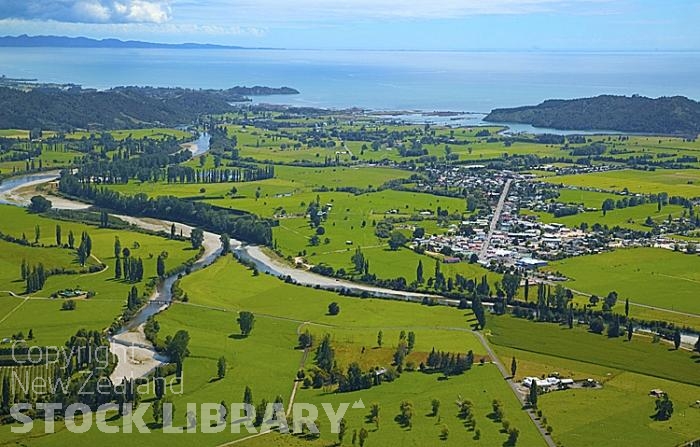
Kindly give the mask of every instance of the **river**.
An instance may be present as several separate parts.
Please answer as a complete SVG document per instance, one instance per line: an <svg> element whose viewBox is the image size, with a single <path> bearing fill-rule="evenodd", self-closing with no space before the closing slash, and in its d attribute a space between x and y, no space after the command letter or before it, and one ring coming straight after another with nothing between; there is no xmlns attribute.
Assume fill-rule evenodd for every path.
<svg viewBox="0 0 700 447"><path fill-rule="evenodd" d="M171 287L177 279L177 274L163 280L151 297L149 302L120 330L110 337L110 351L117 356L118 362L111 376L112 383L121 384L124 378L135 378L143 376L168 360L155 350L144 334L144 326L148 318L168 308L172 299ZM261 272L284 278L289 277L297 284L337 291L344 289L376 297L418 302L427 297L433 298L443 304L456 306L457 301L426 294L398 291L326 277L303 269L294 268L269 255L262 247L245 244L235 239L231 239L231 248L237 257L254 263ZM39 185L56 180L61 174L56 171L14 177L0 183L0 203L22 206L28 206L31 196L38 194L34 188ZM136 217L117 214L113 216L137 227L151 231L170 231L173 224L178 232L188 237L193 227L182 223L161 219ZM193 265L193 271L207 266L216 260L221 254L220 235L204 231L203 254ZM90 204L51 195L46 195L56 209L88 209ZM188 147L195 155L202 155L208 151L208 135L203 134Z"/></svg>

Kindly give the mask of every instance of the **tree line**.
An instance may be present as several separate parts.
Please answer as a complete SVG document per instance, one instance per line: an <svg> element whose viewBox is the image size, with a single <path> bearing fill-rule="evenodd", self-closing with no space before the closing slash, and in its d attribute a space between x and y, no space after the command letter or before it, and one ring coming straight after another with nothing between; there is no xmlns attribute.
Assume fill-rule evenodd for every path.
<svg viewBox="0 0 700 447"><path fill-rule="evenodd" d="M173 196L161 196L153 198L141 193L133 196L121 194L106 188L86 182L82 182L75 176L65 170L62 174L59 189L63 193L89 201L100 207L131 215L138 215L179 221L204 228L217 233L225 233L235 238L251 243L266 245L270 245L272 241L271 221L261 219L253 215L235 215L226 210L216 208L209 204L184 200Z"/></svg>

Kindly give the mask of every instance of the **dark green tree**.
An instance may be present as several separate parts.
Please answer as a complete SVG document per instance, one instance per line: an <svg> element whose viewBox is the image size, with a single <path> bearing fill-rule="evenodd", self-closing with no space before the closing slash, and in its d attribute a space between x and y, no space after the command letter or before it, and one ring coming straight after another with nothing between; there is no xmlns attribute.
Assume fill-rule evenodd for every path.
<svg viewBox="0 0 700 447"><path fill-rule="evenodd" d="M393 231L390 235L388 243L391 250L394 251L398 250L402 246L407 242L406 236L402 233L398 231Z"/></svg>
<svg viewBox="0 0 700 447"><path fill-rule="evenodd" d="M407 337L407 348L408 352L412 352L415 346L416 337L414 332L413 331L409 331Z"/></svg>
<svg viewBox="0 0 700 447"><path fill-rule="evenodd" d="M114 257L118 259L120 256L122 252L121 244L120 241L119 237L115 236L114 247Z"/></svg>
<svg viewBox="0 0 700 447"><path fill-rule="evenodd" d="M421 285L424 281L424 271L422 261L423 260L419 260L416 272L416 281Z"/></svg>
<svg viewBox="0 0 700 447"><path fill-rule="evenodd" d="M189 355L189 351L188 347L190 339L189 333L184 330L178 330L166 347L166 353L170 360L178 366L178 376L181 376L184 359Z"/></svg>
<svg viewBox="0 0 700 447"><path fill-rule="evenodd" d="M656 400L655 405L655 411L654 418L658 421L664 421L670 419L672 415L674 410L673 403L667 394L662 394L664 395Z"/></svg>
<svg viewBox="0 0 700 447"><path fill-rule="evenodd" d="M231 247L230 238L227 233L223 233L220 237L221 244L222 248L222 255L226 255L231 251Z"/></svg>
<svg viewBox="0 0 700 447"><path fill-rule="evenodd" d="M335 316L339 314L340 312L340 307L338 303L337 302L333 302L328 305L328 315Z"/></svg>
<svg viewBox="0 0 700 447"><path fill-rule="evenodd" d="M254 325L254 317L253 313L246 311L241 311L237 320L242 334L244 336L248 336L253 329Z"/></svg>
<svg viewBox="0 0 700 447"><path fill-rule="evenodd" d="M533 408L537 408L538 394L538 388L537 384L533 381L531 384L528 396L528 401Z"/></svg>
<svg viewBox="0 0 700 447"><path fill-rule="evenodd" d="M217 362L217 376L219 379L223 379L225 377L227 368L227 362L225 358L226 357L220 356Z"/></svg>
<svg viewBox="0 0 700 447"><path fill-rule="evenodd" d="M42 196L38 195L34 196L30 199L29 211L37 213L42 213L50 210L52 206L52 202Z"/></svg>
<svg viewBox="0 0 700 447"><path fill-rule="evenodd" d="M198 228L192 228L190 236L190 240L191 244L194 249L198 249L202 246L204 239L204 233L202 229Z"/></svg>
<svg viewBox="0 0 700 447"><path fill-rule="evenodd" d="M248 386L247 385L244 391L243 403L252 406L254 401L252 391L250 387Z"/></svg>

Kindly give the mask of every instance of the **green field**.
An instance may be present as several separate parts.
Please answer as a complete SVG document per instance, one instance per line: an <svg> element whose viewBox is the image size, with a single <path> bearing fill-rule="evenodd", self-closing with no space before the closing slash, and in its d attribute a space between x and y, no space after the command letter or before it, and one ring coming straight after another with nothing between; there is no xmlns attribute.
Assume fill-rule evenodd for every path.
<svg viewBox="0 0 700 447"><path fill-rule="evenodd" d="M601 192L584 190L580 189L563 188L559 190L559 196L555 201L568 204L581 204L587 208L593 208L600 209L603 202L607 199L619 200L621 196L613 194Z"/></svg>
<svg viewBox="0 0 700 447"><path fill-rule="evenodd" d="M576 327L574 329L550 323L537 323L524 319L507 316L490 318L487 329L491 332L489 339L496 345L551 357L593 364L612 370L622 370L697 386L697 368L696 357L683 350L676 351L666 343L652 343L651 339L636 335L631 342L626 342L626 337L610 338L589 332L587 325ZM656 360L650 362L651 357Z"/></svg>
<svg viewBox="0 0 700 447"><path fill-rule="evenodd" d="M0 137L6 138L29 139L29 130L13 129L0 129Z"/></svg>
<svg viewBox="0 0 700 447"><path fill-rule="evenodd" d="M191 334L190 355L185 364L184 394L174 397L177 423L184 423L184 403L239 401L247 384L252 388L255 401L281 395L287 402L302 353L295 349L297 331L309 326L315 334L331 333L341 364L355 357L361 346L373 348L378 330L385 331L385 348L368 350L368 362L388 366L401 329L416 332L416 344L413 356L420 358L432 348L465 352L470 349L481 357L480 345L468 329L473 316L452 308L424 306L393 301L342 297L332 293L288 284L267 275L256 276L230 258L222 258L210 267L185 277L181 285L189 296L189 303L175 305L158 317L162 337L184 328ZM470 441L473 435L461 426L451 402L461 395L474 401L477 424L483 441L503 443L506 436L500 432L500 425L486 418L494 397L503 401L507 418L521 430L521 440L529 445L540 445L542 441L532 424L521 410L518 402L493 365L477 366L463 375L442 382L436 375L428 375L417 372L405 373L394 382L358 392L346 394L329 394L321 389L300 390L296 402L353 402L360 398L367 404L378 401L382 408L380 429L376 432L373 424L363 422L368 410L349 410L347 417L349 424L356 428L367 426L376 444L400 437L407 446L438 442L442 423L449 424L451 440ZM33 439L30 445L65 445L76 441L115 445L125 442L124 434L105 437L94 430L78 437L63 430L55 435ZM193 441L212 445L242 438L243 434L204 434L175 437L163 435L157 430L149 439L149 445L191 445ZM408 432L392 420L402 399L413 400L417 411L413 429ZM251 336L244 338L237 337L236 310L251 310L256 316L256 324ZM442 399L443 422L436 426L436 419L425 415L433 398ZM229 372L223 380L213 380L216 370L216 359L223 354L229 361ZM332 300L339 303L342 311L338 316L327 316L327 306ZM3 431L0 438L7 442L16 438ZM328 422L322 418L320 427L328 429ZM331 440L335 435L325 434L324 439ZM150 423L150 413L144 418Z"/></svg>
<svg viewBox="0 0 700 447"><path fill-rule="evenodd" d="M641 193L648 194L665 192L672 196L696 197L700 196L700 170L670 170L658 169L654 171L648 171L626 170L597 173L563 176L547 177L545 180L551 183L593 188L598 188L603 190L620 191L627 190L633 193Z"/></svg>
<svg viewBox="0 0 700 447"><path fill-rule="evenodd" d="M108 132L117 140L123 140L130 136L133 139L141 139L146 138L157 139L161 139L166 136L173 136L177 138L191 138L192 134L188 132L176 129L162 128L149 128L145 129L131 129L115 130ZM81 131L66 134L67 138L76 140L89 137L94 134L93 132Z"/></svg>
<svg viewBox="0 0 700 447"><path fill-rule="evenodd" d="M33 158L35 168L39 167L40 160L42 168L46 170L53 168L59 168L73 164L85 154L76 151L60 149L55 150L46 146L42 151L41 155ZM27 163L26 159L17 161L4 161L0 162L0 173L7 175L15 173L19 174L26 171Z"/></svg>
<svg viewBox="0 0 700 447"><path fill-rule="evenodd" d="M1 204L0 210L3 214L0 229L3 233L19 237L24 232L33 243L35 226L39 224L41 235L38 246L28 247L0 240L0 264L2 268L0 276L0 308L6 311L0 319L0 339L21 331L26 335L30 328L34 330L35 339L30 343L40 345L61 345L80 328L105 329L120 313L132 284L114 278L114 239L118 236L123 248L129 248L133 257L142 257L144 264L144 280L136 285L140 292L144 291L146 281L156 275L156 257L162 252L167 252L166 268L174 268L196 255L190 244L141 233L112 229L103 229L75 222L59 221L31 214L23 209ZM24 294L26 284L21 280L19 265L24 258L31 267L41 262L47 267L65 267L78 270L76 250L55 247L55 224L61 224L63 244L67 242L68 232L73 231L79 244L81 232L88 231L93 242L93 258L88 265L102 261L107 267L106 271L90 274L74 274L49 276L43 289L35 293L28 299L11 297L7 291ZM76 288L95 292L95 296L86 300L79 300L76 311L61 312L61 300L48 299L52 293L68 288Z"/></svg>
<svg viewBox="0 0 700 447"><path fill-rule="evenodd" d="M631 302L643 304L681 312L700 314L700 295L698 295L698 284L700 280L700 257L658 248L636 248L632 249L621 249L597 255L577 257L553 262L546 269L560 272L573 280L565 284L572 289L602 296L613 290L617 291L620 295L618 306L622 305L625 298L629 298ZM634 316L634 307L631 313Z"/></svg>
<svg viewBox="0 0 700 447"><path fill-rule="evenodd" d="M605 445L626 445L632 441L637 445L674 446L699 436L700 409L692 407L700 391L700 387L671 381L661 378L627 372L622 369L496 345L495 350L505 364L515 355L518 365L517 378L559 372L563 377L592 378L603 383L602 389L579 389L549 393L540 397L538 404L550 424L554 427L553 438L561 444L574 446ZM668 392L674 402L675 412L671 421L657 422L650 418L654 409L654 399L649 396L649 390L658 388Z"/></svg>
<svg viewBox="0 0 700 447"><path fill-rule="evenodd" d="M686 209L679 205L666 205L659 211L656 204L644 204L638 206L616 209L607 212L604 217L602 211L594 211L584 212L573 215L560 217L556 217L549 213L545 212L532 212L528 210L523 210L522 214L534 214L538 216L540 220L546 223L560 223L570 228L579 227L582 223L586 223L590 229L595 224L606 225L610 228L617 226L642 231L649 231L650 227L645 225L646 220L650 217L656 223L667 220L669 215L673 218L677 218L681 216ZM603 203L601 202L598 207Z"/></svg>

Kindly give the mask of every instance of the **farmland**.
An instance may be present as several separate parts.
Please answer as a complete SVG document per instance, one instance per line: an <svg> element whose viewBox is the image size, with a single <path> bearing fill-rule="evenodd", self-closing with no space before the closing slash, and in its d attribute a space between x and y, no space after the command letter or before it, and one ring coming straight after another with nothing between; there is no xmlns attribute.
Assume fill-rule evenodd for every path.
<svg viewBox="0 0 700 447"><path fill-rule="evenodd" d="M658 248L638 248L618 250L593 256L578 257L552 263L548 268L552 270L561 272L572 280L568 286L574 289L602 296L613 290L617 291L622 299L628 298L633 302L684 312L700 314L700 300L697 293L700 268L700 257ZM608 274L611 270L614 274Z"/></svg>
<svg viewBox="0 0 700 447"><path fill-rule="evenodd" d="M546 178L548 182L582 187L597 188L602 190L619 191L628 191L632 193L660 193L665 192L671 195L690 197L700 197L700 171L694 170L668 170L660 169L652 172L644 171L627 170L568 176L561 176Z"/></svg>
<svg viewBox="0 0 700 447"><path fill-rule="evenodd" d="M155 267L160 256L169 271L198 256L192 239L151 234L110 221L107 229L96 225L101 210L136 216L167 230L171 219L256 245L275 262L294 266L283 279L261 273L269 260L254 268L228 254L178 280L174 302L149 322L149 336L161 355L170 354L177 333L187 335L186 355L165 368L170 379L180 362L182 393L165 393L175 405L175 426L206 424L187 417L187 404L239 402L250 386L253 405L275 401L319 404L363 401L365 409L348 409L345 445L350 445L353 432L368 431L367 445L508 445L508 430L493 415L492 400L501 400L509 426L519 429L517 445L546 445L549 436L559 445L624 445L629 441L670 447L699 436L700 414L691 406L697 398L697 355L690 352L693 342L671 343L679 326L690 340L699 323L697 234L696 163L697 142L682 139L615 136L570 137L499 134L502 128L426 126L375 120L371 115L328 112L306 116L297 111L264 110L252 105L192 127L193 132L162 128L75 132L40 142L20 142L0 165L3 174L36 170L16 153L40 150L34 159L41 169L74 166L50 191L97 204L93 211L59 219L56 213L33 214L16 207L0 205L0 291L0 337L26 340L29 346L61 346L81 328L103 331L122 315L132 284L143 295L160 282ZM143 417L153 446L218 445L240 440L244 446L322 446L338 441L325 415L320 418L321 437L200 432L186 437L168 437L150 410ZM57 421L58 433L45 437L38 422L30 435L20 436L0 428L0 444L67 445L87 442L107 446L132 442L125 432L106 437L94 427L83 435L70 434L64 421ZM545 418L523 408L527 393L518 382L526 376L543 377L556 372L576 380L595 379L601 386L542 393L538 406ZM144 278L133 284L116 276L114 244L116 237L132 257L144 260ZM40 290L27 294L20 266L22 259L54 271ZM652 387L667 390L677 408L670 422L651 420L655 401L647 395ZM213 141L207 153L193 158L180 145L205 130ZM81 266L77 248L66 246L67 233L91 235L92 253ZM457 371L458 360L431 366L432 350L471 359L468 369ZM56 292L77 288L91 293L74 299L77 308L66 311ZM477 431L468 429L454 402L470 399ZM590 303L590 294L605 298L611 290L618 293L616 304ZM247 335L239 324L246 311L254 314L254 325ZM362 386L346 392L352 370L364 377ZM515 357L518 369L510 383L497 361L508 367ZM410 425L398 417L403 401L412 403ZM161 402L150 387L138 395L141 402ZM589 327L599 318L612 336L595 334ZM321 349L326 336L333 360L324 367ZM381 409L378 420L369 415L369 406L376 403ZM112 411L109 424L119 427L124 419ZM64 241L56 244L55 226L60 225ZM344 289L353 282L364 284L362 291ZM49 375L52 371L28 370L30 376ZM435 398L442 403L438 414L431 414ZM628 327L635 331L630 342L623 334ZM308 277L309 288L293 284ZM308 334L308 353L299 346ZM628 316L623 309L626 298L631 302ZM21 190L26 199L38 190ZM620 323L617 337L609 327ZM4 136L24 136L13 129ZM125 334L141 340L139 331Z"/></svg>
<svg viewBox="0 0 700 447"><path fill-rule="evenodd" d="M33 329L35 334L32 344L60 345L79 328L107 328L121 311L131 284L122 280L114 280L114 237L119 237L122 246L129 249L134 257L141 257L144 261L144 283L136 284L139 289L144 290L145 281L156 276L155 256L163 252L168 252L167 264L174 268L195 256L196 252L184 243L146 234L114 229L101 229L93 226L67 221L60 221L31 214L20 208L0 204L5 219L0 222L0 231L19 238L23 232L33 241L37 225L41 231L37 245L27 246L1 241L0 263L3 267L0 282L1 295L0 302L7 311L7 318L0 318L0 332L3 338L21 331L26 335L29 329ZM43 263L46 269L65 268L71 270L81 270L74 250L56 247L55 225L60 225L64 244L71 230L78 239L85 230L90 235L93 243L93 257L86 264L86 268L101 262L107 266L104 270L94 273L59 274L49 276L43 289L25 298L17 298L9 295L8 290L23 296L26 287L20 276L19 264L24 258L30 266ZM96 292L93 298L80 300L75 311L62 312L60 300L50 299L50 294L65 289L79 289Z"/></svg>

